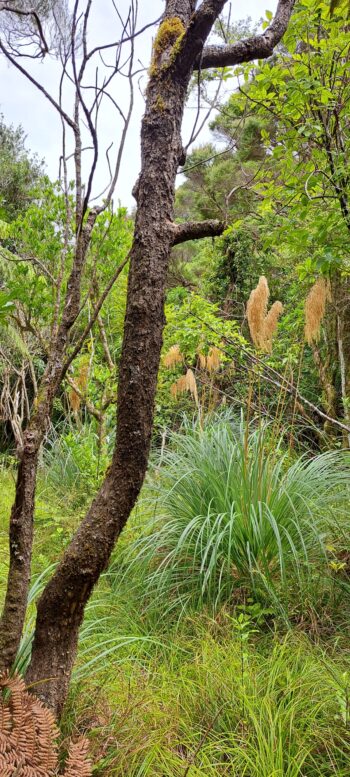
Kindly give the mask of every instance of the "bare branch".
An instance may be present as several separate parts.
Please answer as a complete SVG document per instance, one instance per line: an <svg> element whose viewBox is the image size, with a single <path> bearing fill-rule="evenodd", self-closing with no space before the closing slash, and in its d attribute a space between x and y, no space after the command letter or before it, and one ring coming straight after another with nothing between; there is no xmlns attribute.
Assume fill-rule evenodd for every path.
<svg viewBox="0 0 350 777"><path fill-rule="evenodd" d="M46 41L42 25L39 17L37 13L33 10L27 11L9 6L5 3L0 3L0 12L3 11L11 13L21 17L31 17L34 19L36 27L37 27L40 44L40 48L39 52L36 56L40 56L44 57L48 53L49 49Z"/></svg>
<svg viewBox="0 0 350 777"><path fill-rule="evenodd" d="M42 84L35 79L9 52L0 39L0 50L11 64L15 67L38 89L58 112L61 116L72 129L75 130L75 123L59 104L45 88Z"/></svg>
<svg viewBox="0 0 350 777"><path fill-rule="evenodd" d="M212 112L216 106L218 97L222 86L223 78L221 75L218 86L216 90L215 94L213 98L210 102L209 107L206 111L204 116L198 125L201 107L200 102L200 70L198 70L198 100L196 117L190 138L184 150L187 151L190 145L194 143L209 119Z"/></svg>
<svg viewBox="0 0 350 777"><path fill-rule="evenodd" d="M196 222L185 222L181 224L172 224L173 236L172 244L175 245L191 240L207 237L213 237L221 235L227 225L222 221L214 219L207 220Z"/></svg>
<svg viewBox="0 0 350 777"><path fill-rule="evenodd" d="M206 46L203 51L201 57L198 56L195 65L195 69L201 68L227 67L236 65L245 62L253 61L255 59L263 59L272 55L274 48L280 41L286 31L294 6L295 0L279 0L275 15L271 24L262 34L253 36L228 46L213 45ZM202 7L208 3L202 3L198 12L200 14Z"/></svg>
<svg viewBox="0 0 350 777"><path fill-rule="evenodd" d="M106 299L115 282L128 262L129 260L130 252L123 262L118 267L100 297L93 311L90 319L72 352L66 360L62 369L62 378L64 377L70 365L80 351L85 340L97 319L104 302Z"/></svg>
<svg viewBox="0 0 350 777"><path fill-rule="evenodd" d="M95 54L97 53L100 55L103 50L110 49L120 47L122 43L134 41L135 38L145 32L145 31L159 23L162 17L160 15L156 20L145 25L141 28L135 32L131 32L130 36L121 38L121 40L100 46L96 47L89 52L86 57L87 61Z"/></svg>

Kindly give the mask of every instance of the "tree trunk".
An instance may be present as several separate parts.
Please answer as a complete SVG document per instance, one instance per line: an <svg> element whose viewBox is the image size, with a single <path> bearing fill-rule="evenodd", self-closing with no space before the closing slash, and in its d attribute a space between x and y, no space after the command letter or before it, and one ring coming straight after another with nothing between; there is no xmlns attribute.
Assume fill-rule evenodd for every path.
<svg viewBox="0 0 350 777"><path fill-rule="evenodd" d="M53 403L62 379L63 363L70 330L79 312L81 276L90 239L94 218L94 213L81 234L77 236L75 259L68 282L66 299L60 325L51 346L47 365L39 388L36 406L24 435L17 476L15 498L10 517L9 544L9 569L4 606L0 622L0 673L10 669L16 657L22 635L27 605L28 592L30 583L36 484L39 453L52 413Z"/></svg>
<svg viewBox="0 0 350 777"><path fill-rule="evenodd" d="M116 445L111 465L103 484L87 515L78 529L60 564L39 600L31 663L27 675L27 682L35 687L35 692L59 715L65 702L77 646L79 628L83 618L85 605L99 576L108 563L114 545L128 518L138 496L146 473L151 437L155 396L164 322L164 304L169 257L172 244L187 239L213 234L211 221L205 228L192 225L191 229L178 227L172 223L176 175L179 163L183 158L181 127L186 94L193 69L200 61L200 53L212 26L225 4L225 0L203 0L195 12L196 0L167 0L165 13L155 41L141 135L141 174L135 189L137 208L133 243L130 255L130 268L123 344L119 374ZM262 35L230 47L231 64L254 59L254 55L269 56L286 29L294 0L279 0L276 17L269 29ZM226 49L214 47L210 55L220 67L217 55Z"/></svg>
<svg viewBox="0 0 350 777"><path fill-rule="evenodd" d="M32 660L26 681L36 684L36 691L59 714L65 701L76 650L78 634L86 603L93 587L108 561L116 539L124 526L137 498L146 472L152 430L154 402L164 323L164 303L169 256L173 239L172 218L176 175L182 153L181 125L190 72L170 78L168 70L157 68L148 85L147 104L141 133L142 170L137 186L136 196L138 204L133 245L131 253L123 347L119 375L116 447L110 470L86 517L79 528L63 560L39 601ZM186 8L187 23L194 8L194 2L176 4Z"/></svg>
<svg viewBox="0 0 350 777"><path fill-rule="evenodd" d="M17 475L15 499L11 512L9 538L10 563L8 577L6 594L3 611L0 623L0 674L11 667L15 659L23 628L27 604L27 596L30 579L31 565L31 553L33 537L33 523L35 490L39 448L38 443L38 437L28 430L24 435L23 449Z"/></svg>
<svg viewBox="0 0 350 777"><path fill-rule="evenodd" d="M33 537L33 525L38 461L40 449L51 413L54 394L54 375L51 362L46 369L39 395L39 404L23 436L23 445L18 468L14 502L11 510L9 534L9 569L6 594L0 625L0 673L11 668L16 656L22 634L27 604L27 599L30 580Z"/></svg>

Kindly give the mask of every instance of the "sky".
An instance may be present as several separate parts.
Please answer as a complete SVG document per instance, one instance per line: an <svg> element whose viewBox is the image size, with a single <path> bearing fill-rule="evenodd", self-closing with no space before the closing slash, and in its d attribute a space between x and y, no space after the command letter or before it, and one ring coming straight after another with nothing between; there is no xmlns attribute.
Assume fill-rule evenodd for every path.
<svg viewBox="0 0 350 777"><path fill-rule="evenodd" d="M23 126L27 137L26 144L29 149L45 160L46 170L51 179L57 179L59 170L59 159L61 152L61 123L58 114L45 98L13 65L9 64L0 55L0 111L4 116L6 123ZM147 81L147 68L150 61L152 42L157 27L152 27L136 38L135 55L135 68L141 71L134 79L135 93L135 103L124 152L119 178L114 196L114 202L132 208L135 204L131 191L140 169L140 126L144 108L144 94ZM105 150L113 143L109 153L111 163L118 149L122 123L110 100L106 99L101 109L99 122L100 155L93 193L97 198L108 181L108 168ZM117 40L120 32L120 27L111 0L93 0L93 10L89 32L89 43L91 47ZM33 76L57 99L60 71L57 59L45 57L43 61L31 60L28 67ZM266 9L275 11L276 0L246 0L240 3L231 3L231 20L245 19L249 15L254 23L265 16ZM139 0L138 29L154 21L161 15L164 8L164 0ZM116 77L112 94L125 112L127 108L129 96L127 78ZM185 111L183 126L184 146L190 137L195 113L193 106L189 104ZM211 133L206 125L196 141L197 146L209 140ZM117 0L116 4L122 16L126 15L129 5L128 0ZM72 95L69 85L66 89L65 106L70 114L72 109ZM85 153L86 169L90 153L87 149ZM104 69L99 60L99 74ZM96 69L91 74L91 84Z"/></svg>

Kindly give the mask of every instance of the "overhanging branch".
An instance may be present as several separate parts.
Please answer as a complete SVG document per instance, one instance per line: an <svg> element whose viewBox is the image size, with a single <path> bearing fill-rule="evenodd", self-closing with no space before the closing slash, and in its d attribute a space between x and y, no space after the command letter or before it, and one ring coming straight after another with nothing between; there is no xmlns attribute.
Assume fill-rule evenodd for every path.
<svg viewBox="0 0 350 777"><path fill-rule="evenodd" d="M173 234L172 244L175 245L188 241L201 238L218 236L222 234L226 227L225 222L214 219L196 222L186 222L179 224L172 224Z"/></svg>
<svg viewBox="0 0 350 777"><path fill-rule="evenodd" d="M279 43L287 29L288 25L294 6L295 0L279 0L275 14L272 23L262 34L253 36L230 45L221 46L219 45L206 46L203 51L201 57L197 57L194 69L198 69L199 65L203 69L218 67L227 67L236 65L245 62L266 58L272 55L275 46Z"/></svg>

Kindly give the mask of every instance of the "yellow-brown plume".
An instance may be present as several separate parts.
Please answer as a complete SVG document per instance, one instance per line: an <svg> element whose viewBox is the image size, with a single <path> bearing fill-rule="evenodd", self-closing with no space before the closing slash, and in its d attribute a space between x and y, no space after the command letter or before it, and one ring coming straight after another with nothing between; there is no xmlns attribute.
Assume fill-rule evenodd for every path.
<svg viewBox="0 0 350 777"><path fill-rule="evenodd" d="M205 370L210 373L219 369L221 362L221 353L219 348L213 345L209 350L207 357L201 352L198 353L198 357L200 369Z"/></svg>
<svg viewBox="0 0 350 777"><path fill-rule="evenodd" d="M177 344L170 347L169 351L165 354L164 359L164 364L166 368L171 368L177 364L183 362L183 357L180 350L179 345Z"/></svg>
<svg viewBox="0 0 350 777"><path fill-rule="evenodd" d="M185 375L181 375L176 382L173 383L170 389L171 394L175 399L179 395L186 393L188 390L194 398L198 405L198 395L196 379L192 370L188 369Z"/></svg>
<svg viewBox="0 0 350 777"><path fill-rule="evenodd" d="M0 777L52 777L58 774L58 757L56 741L58 737L58 731L53 715L38 698L27 691L23 680L18 676L9 677L8 673L0 676ZM64 777L92 777L91 765L86 757L87 749L87 743L85 739L71 745Z"/></svg>
<svg viewBox="0 0 350 777"><path fill-rule="evenodd" d="M247 305L247 315L250 332L253 342L258 347L262 347L263 333L263 325L267 310L267 306L269 295L269 290L267 280L265 276L261 276L256 288L252 290Z"/></svg>
<svg viewBox="0 0 350 777"><path fill-rule="evenodd" d="M271 353L272 351L272 343L273 337L277 329L278 322L279 318L283 311L283 304L279 301L275 301L268 312L264 320L264 346L267 351Z"/></svg>
<svg viewBox="0 0 350 777"><path fill-rule="evenodd" d="M272 348L272 340L277 328L278 319L283 310L282 302L276 301L272 306L268 313L267 310L268 302L270 293L267 280L265 276L261 276L257 286L251 293L247 305L247 316L250 332L254 345L259 348L266 351L271 352Z"/></svg>
<svg viewBox="0 0 350 777"><path fill-rule="evenodd" d="M198 352L198 357L200 369L205 370L206 368L207 360L205 354L202 353L202 352Z"/></svg>
<svg viewBox="0 0 350 777"><path fill-rule="evenodd" d="M196 381L195 376L192 370L188 369L185 378L186 376L186 382L187 388L196 401L197 403L198 399L197 385Z"/></svg>
<svg viewBox="0 0 350 777"><path fill-rule="evenodd" d="M221 353L219 348L215 346L212 346L209 351L206 362L206 368L208 372L215 371L219 369L221 361Z"/></svg>
<svg viewBox="0 0 350 777"><path fill-rule="evenodd" d="M87 387L89 376L89 358L87 357L79 364L78 372L74 379L75 384L82 394L85 394ZM80 397L73 388L70 391L68 396L70 405L72 410L75 415L79 412L81 401Z"/></svg>
<svg viewBox="0 0 350 777"><path fill-rule="evenodd" d="M309 345L314 341L317 342L320 336L321 324L325 314L326 302L331 300L331 290L329 281L322 277L317 279L308 294L305 303L305 337Z"/></svg>
<svg viewBox="0 0 350 777"><path fill-rule="evenodd" d="M171 385L170 390L171 395L175 398L179 395L186 393L187 389L186 379L186 375L182 375Z"/></svg>

